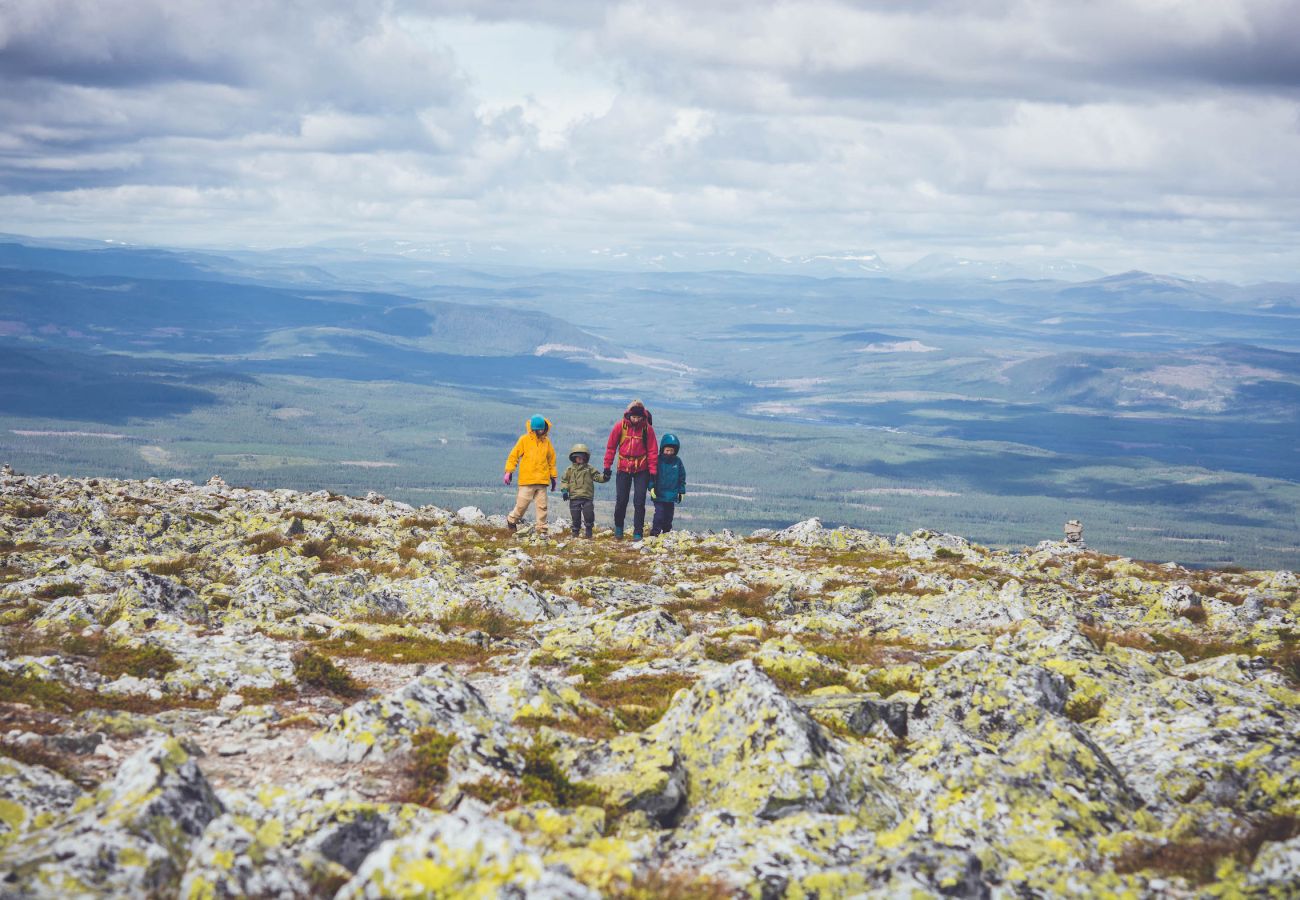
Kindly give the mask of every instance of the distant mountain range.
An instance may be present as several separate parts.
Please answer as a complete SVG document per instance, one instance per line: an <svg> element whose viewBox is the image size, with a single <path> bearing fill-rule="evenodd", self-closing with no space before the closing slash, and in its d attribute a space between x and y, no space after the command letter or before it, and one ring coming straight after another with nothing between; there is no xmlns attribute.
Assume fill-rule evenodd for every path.
<svg viewBox="0 0 1300 900"><path fill-rule="evenodd" d="M731 271L754 274L819 277L882 277L907 279L978 280L1045 279L1083 281L1105 276L1105 271L1058 258L1018 262L974 260L936 252L906 266L891 266L872 250L846 250L785 256L754 248L682 246L606 246L583 249L525 246L457 240L430 242L375 240L357 243L329 242L318 246L337 250L356 249L368 255L391 256L445 263L513 265L554 269L596 269L649 272L686 272Z"/></svg>

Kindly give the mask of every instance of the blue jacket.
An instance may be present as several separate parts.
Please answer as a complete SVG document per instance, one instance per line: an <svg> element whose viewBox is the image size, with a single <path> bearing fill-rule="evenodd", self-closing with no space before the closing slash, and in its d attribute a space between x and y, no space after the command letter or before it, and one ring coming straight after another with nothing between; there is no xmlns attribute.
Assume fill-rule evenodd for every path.
<svg viewBox="0 0 1300 900"><path fill-rule="evenodd" d="M658 458L658 470L652 484L656 502L679 502L686 492L686 469L680 457L680 442L674 434L666 433L661 439ZM671 456L663 454L664 448L669 446L677 448L677 453Z"/></svg>

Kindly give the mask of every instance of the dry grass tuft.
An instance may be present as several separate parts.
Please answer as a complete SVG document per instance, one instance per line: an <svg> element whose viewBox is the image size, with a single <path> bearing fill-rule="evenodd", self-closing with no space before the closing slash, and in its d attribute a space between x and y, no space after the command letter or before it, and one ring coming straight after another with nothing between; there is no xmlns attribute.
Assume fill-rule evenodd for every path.
<svg viewBox="0 0 1300 900"><path fill-rule="evenodd" d="M1208 884L1216 880L1218 866L1226 859L1235 859L1242 867L1248 867L1265 842L1288 840L1300 834L1300 819L1293 816L1271 816L1246 824L1230 835L1166 842L1141 842L1128 846L1114 861L1114 870L1121 874L1150 871L1165 875L1181 876L1198 885Z"/></svg>
<svg viewBox="0 0 1300 900"><path fill-rule="evenodd" d="M356 636L349 638L335 638L314 642L312 647L315 651L333 657L347 657L401 664L436 663L483 663L495 652L464 641L450 640L443 641L409 634L400 634L373 639L366 639Z"/></svg>
<svg viewBox="0 0 1300 900"><path fill-rule="evenodd" d="M255 555L261 555L277 549L289 546L295 543L293 539L277 531L269 530L250 535L244 538L244 543L250 547L251 552Z"/></svg>
<svg viewBox="0 0 1300 900"><path fill-rule="evenodd" d="M495 639L507 638L516 635L525 624L500 610L482 601L473 601L456 607L446 612L438 619L438 623L447 630L460 631L480 631Z"/></svg>
<svg viewBox="0 0 1300 900"><path fill-rule="evenodd" d="M695 677L678 673L667 673L660 675L641 675L619 680L601 680L579 687L585 697L600 706L615 713L628 731L641 731L657 722L667 710L677 692L694 684Z"/></svg>
<svg viewBox="0 0 1300 900"><path fill-rule="evenodd" d="M84 585L74 582L56 582L45 585L34 592L33 597L40 600L52 600L65 597L80 596L84 593Z"/></svg>
<svg viewBox="0 0 1300 900"><path fill-rule="evenodd" d="M34 503L36 504L22 504L11 510L11 514L17 518L24 519L31 519L43 517L51 510L51 507L45 504Z"/></svg>
<svg viewBox="0 0 1300 900"><path fill-rule="evenodd" d="M661 867L639 874L631 883L614 887L605 895L612 900L660 900L667 897L676 900L726 900L746 895L723 882L696 872Z"/></svg>
<svg viewBox="0 0 1300 900"><path fill-rule="evenodd" d="M144 566L146 570L156 575L169 576L183 574L197 567L201 561L201 557L196 554L186 554L167 560L162 560L149 563Z"/></svg>
<svg viewBox="0 0 1300 900"><path fill-rule="evenodd" d="M405 517L399 520L398 527L404 529L419 528L429 530L439 527L441 523L439 520L426 516L415 515Z"/></svg>

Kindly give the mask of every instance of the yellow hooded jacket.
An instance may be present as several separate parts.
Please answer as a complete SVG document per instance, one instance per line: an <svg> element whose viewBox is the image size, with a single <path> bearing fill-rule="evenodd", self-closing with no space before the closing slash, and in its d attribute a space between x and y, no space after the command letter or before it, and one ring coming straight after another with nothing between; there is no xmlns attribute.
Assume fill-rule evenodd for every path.
<svg viewBox="0 0 1300 900"><path fill-rule="evenodd" d="M556 458L555 451L549 437L550 421L546 420L545 430L540 438L526 425L526 431L516 442L505 463L505 472L512 472L517 465L519 469L518 484L523 485L549 484L550 480L557 477Z"/></svg>

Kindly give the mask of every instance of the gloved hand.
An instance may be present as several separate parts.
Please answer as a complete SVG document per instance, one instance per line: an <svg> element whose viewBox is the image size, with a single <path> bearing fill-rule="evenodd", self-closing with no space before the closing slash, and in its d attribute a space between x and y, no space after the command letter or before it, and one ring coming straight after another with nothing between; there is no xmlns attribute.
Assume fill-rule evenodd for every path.
<svg viewBox="0 0 1300 900"><path fill-rule="evenodd" d="M507 472L503 474L503 485L509 486L511 483L513 475L513 472Z"/></svg>
<svg viewBox="0 0 1300 900"><path fill-rule="evenodd" d="M608 466L603 469L603 473L604 477L608 479L611 475L612 469Z"/></svg>
<svg viewBox="0 0 1300 900"><path fill-rule="evenodd" d="M650 500L654 501L658 500L655 488L651 488L649 492Z"/></svg>
<svg viewBox="0 0 1300 900"><path fill-rule="evenodd" d="M550 491L553 492L556 490L557 483L557 479L554 477L550 477Z"/></svg>
<svg viewBox="0 0 1300 900"><path fill-rule="evenodd" d="M568 489L561 490L562 499L566 501L570 500L570 495Z"/></svg>
<svg viewBox="0 0 1300 900"><path fill-rule="evenodd" d="M677 503L679 504L683 502L685 497L685 492L679 493Z"/></svg>

